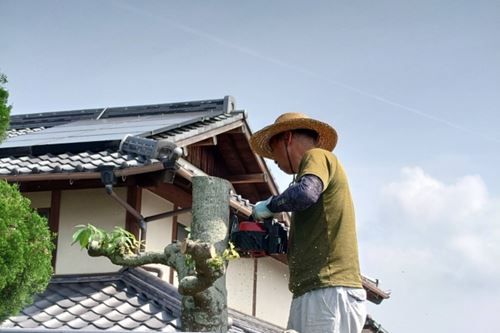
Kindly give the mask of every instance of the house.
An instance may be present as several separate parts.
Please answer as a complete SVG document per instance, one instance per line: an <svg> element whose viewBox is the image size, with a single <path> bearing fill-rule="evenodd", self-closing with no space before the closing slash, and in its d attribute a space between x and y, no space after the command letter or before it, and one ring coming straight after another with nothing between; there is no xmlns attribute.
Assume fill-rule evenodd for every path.
<svg viewBox="0 0 500 333"><path fill-rule="evenodd" d="M70 310L71 306L85 306L78 302L86 297L98 302L92 295L110 295L105 291L111 281L125 281L132 276L157 275L154 280L146 279L151 285L138 285L117 282L111 287L133 298L148 294L147 289L163 290L170 295L175 295L175 272L167 267L148 265L141 269L123 270L105 258L92 258L75 246L71 246L74 226L90 223L107 230L119 225L145 241L145 250L162 250L165 245L185 237L191 218L189 211L191 204L191 178L197 175L211 175L227 179L233 184L234 192L231 202L232 211L244 219L250 210L247 202L256 202L279 192L263 159L252 152L249 143L250 131L244 111L238 111L233 98L228 96L222 99L163 104L53 112L12 116L7 139L0 146L0 178L19 185L20 189L38 211L48 217L50 228L57 236L53 263L55 275L47 292L39 297L32 308L25 309L21 317L6 322L8 327L22 327L23 320L33 320L42 327L75 329L69 321L57 319L58 310L52 313L37 302L59 309L68 309L68 318L85 320L82 314ZM235 323L255 322L256 318L270 327L285 326L291 297L287 287L286 257L278 255L259 259L244 258L230 263L227 275L228 302ZM120 142L127 134L175 144L183 149L183 155L178 161L174 178L161 161L123 153L119 149ZM154 317L163 323L143 327L160 330L176 329L171 323L176 314L175 301L156 307L170 314ZM363 284L371 301L377 304L390 296L372 281L364 277ZM112 193L106 191L103 181L103 170L111 170L114 180ZM83 283L82 288L73 286L64 300L51 301L59 298L66 283L73 284ZM147 228L142 230L138 222L138 215L145 217ZM72 299L71 290L89 291ZM144 296L140 307L156 298ZM109 312L92 311L104 319ZM128 319L136 317L122 312L114 322L124 314ZM54 319L60 324L47 324ZM119 324L116 328L133 327Z"/></svg>

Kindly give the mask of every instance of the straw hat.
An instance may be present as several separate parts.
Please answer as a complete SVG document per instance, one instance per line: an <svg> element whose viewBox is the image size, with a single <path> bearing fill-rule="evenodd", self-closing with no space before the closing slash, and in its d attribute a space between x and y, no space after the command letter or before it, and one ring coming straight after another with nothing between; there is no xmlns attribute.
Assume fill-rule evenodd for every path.
<svg viewBox="0 0 500 333"><path fill-rule="evenodd" d="M318 133L317 147L330 151L332 151L336 145L337 141L337 134L334 128L323 122L311 118L304 114L291 112L282 114L275 120L274 124L268 126L253 134L250 140L251 146L255 153L268 158L272 159L273 157L269 142L273 136L283 132L298 129L309 129Z"/></svg>

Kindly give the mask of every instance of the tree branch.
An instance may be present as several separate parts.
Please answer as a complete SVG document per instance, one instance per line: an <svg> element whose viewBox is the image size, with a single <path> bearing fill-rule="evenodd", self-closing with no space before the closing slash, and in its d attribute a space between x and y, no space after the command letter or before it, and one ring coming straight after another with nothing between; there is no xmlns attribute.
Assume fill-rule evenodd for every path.
<svg viewBox="0 0 500 333"><path fill-rule="evenodd" d="M180 244L176 243L173 243L166 246L163 252L147 252L134 255L125 255L115 252L111 253L99 245L101 244L96 242L90 242L88 249L88 254L93 257L105 256L113 263L121 266L134 267L149 264L163 264L172 267L177 270L184 270L184 256L180 250Z"/></svg>
<svg viewBox="0 0 500 333"><path fill-rule="evenodd" d="M220 257L218 257L213 244L186 239L181 246L181 252L187 254L191 255L195 263L196 271L196 275L190 275L182 278L179 283L178 290L181 295L188 296L193 296L205 290L212 285L219 278L225 274L225 267L224 260Z"/></svg>

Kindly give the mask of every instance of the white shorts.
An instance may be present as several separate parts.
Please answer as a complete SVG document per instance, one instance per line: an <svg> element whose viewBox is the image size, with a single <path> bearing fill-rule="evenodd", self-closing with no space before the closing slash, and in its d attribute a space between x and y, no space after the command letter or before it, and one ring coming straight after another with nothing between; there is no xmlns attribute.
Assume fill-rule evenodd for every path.
<svg viewBox="0 0 500 333"><path fill-rule="evenodd" d="M292 300L288 324L288 329L292 329L300 333L361 333L366 319L366 291L362 288L334 287L329 287L311 291Z"/></svg>

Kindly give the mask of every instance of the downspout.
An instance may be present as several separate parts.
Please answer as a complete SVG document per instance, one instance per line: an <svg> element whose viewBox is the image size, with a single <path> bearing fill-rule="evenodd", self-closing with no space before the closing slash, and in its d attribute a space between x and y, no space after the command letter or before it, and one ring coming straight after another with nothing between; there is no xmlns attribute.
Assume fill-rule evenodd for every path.
<svg viewBox="0 0 500 333"><path fill-rule="evenodd" d="M102 165L98 167L101 175L101 182L104 184L106 193L112 198L120 205L126 209L126 211L136 218L136 220L139 225L139 232L138 239L142 239L142 232L146 232L146 223L144 218L137 210L124 200L115 193L113 189L113 185L116 184L116 177L114 173L114 166L106 165Z"/></svg>
<svg viewBox="0 0 500 333"><path fill-rule="evenodd" d="M139 155L149 159L154 158L159 159L162 164L164 170L166 170L163 179L164 182L173 183L176 172L179 168L176 163L183 151L171 142L161 142L154 140L130 136L126 136L122 141L119 149L128 154ZM104 184L106 193L129 212L133 216L135 217L139 225L139 239L141 239L142 233L146 231L147 226L147 222L154 221L159 219L178 215L187 212L190 208L163 213L151 216L146 218L127 202L118 196L113 189L113 185L116 184L116 176L114 172L115 166L111 165L102 165L98 167L101 177L101 182Z"/></svg>

